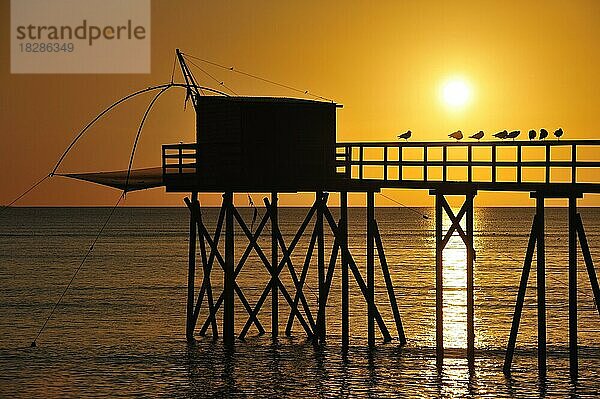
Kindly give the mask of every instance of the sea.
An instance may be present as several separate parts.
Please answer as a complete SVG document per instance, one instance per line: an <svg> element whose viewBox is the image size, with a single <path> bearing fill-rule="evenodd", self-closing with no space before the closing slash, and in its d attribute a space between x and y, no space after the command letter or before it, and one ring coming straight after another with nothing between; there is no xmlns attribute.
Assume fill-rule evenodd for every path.
<svg viewBox="0 0 600 399"><path fill-rule="evenodd" d="M290 337L284 333L290 311L284 296L279 297L279 338L271 337L270 295L258 316L267 333L260 335L253 325L244 341L237 341L233 349L225 349L221 340L213 340L211 328L203 338L198 333L207 316L206 298L201 308L194 343L185 339L189 230L188 209L118 207L83 264L86 255L112 208L34 208L16 207L0 213L0 398L21 398L399 398L600 398L600 315L595 307L585 262L579 250L578 269L580 372L576 382L569 377L568 329L568 215L564 208L547 208L545 221L547 282L548 376L540 380L537 368L537 316L535 262L530 276L511 375L504 375L502 367L534 211L530 208L476 208L474 212L474 243L476 255L474 268L476 361L470 369L466 357L466 251L459 235L452 236L444 253L444 344L447 349L442 368L435 365L435 254L434 211L430 208L376 208L376 217L407 340L405 347L400 345L379 261L376 262L376 303L394 340L385 344L379 334L373 351L367 347L367 307L354 277L350 273L350 347L345 357L341 350L341 270L337 262L327 306L327 341L318 347L308 340L302 326L295 319ZM269 281L269 272L254 250L236 280L252 307ZM349 209L349 249L364 278L366 253L364 208ZM581 208L582 217L594 262L600 262L600 209ZM288 246L306 215L308 208L279 208L279 222L284 239ZM317 282L316 251L309 264L304 293L312 311L317 313ZM291 260L298 274L303 268L313 229L312 221L292 254ZM217 262L211 271L212 291L216 300L223 287L223 273ZM265 210L259 209L253 223L253 208L238 208L250 230L255 231ZM201 213L208 230L214 234L219 208L204 208ZM246 250L249 241L238 225L234 240L236 259ZM235 304L236 335L247 321L247 313L238 298ZM270 260L270 223L258 242ZM325 233L325 260L329 264L333 238L329 227ZM282 270L282 283L293 296L295 291L288 268ZM197 291L202 280L201 254L198 248ZM72 283L46 324L48 316L72 278ZM223 332L219 312L218 335ZM340 210L331 208L335 219ZM39 333L35 348L30 345ZM444 219L444 231L451 224Z"/></svg>

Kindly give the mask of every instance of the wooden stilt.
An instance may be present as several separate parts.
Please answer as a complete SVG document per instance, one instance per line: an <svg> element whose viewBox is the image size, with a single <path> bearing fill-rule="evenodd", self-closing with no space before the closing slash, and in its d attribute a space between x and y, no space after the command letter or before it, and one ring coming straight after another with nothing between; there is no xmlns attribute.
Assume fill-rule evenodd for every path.
<svg viewBox="0 0 600 399"><path fill-rule="evenodd" d="M526 291L528 280L530 273L538 232L537 234L538 224L538 215L535 215L533 221L530 234L525 258L518 292L508 344L503 369L504 373L510 373L518 332Z"/></svg>
<svg viewBox="0 0 600 399"><path fill-rule="evenodd" d="M362 277L358 268L351 254L348 253L348 265L353 274L356 281L367 304L369 303L369 296L368 289L367 285ZM380 331L384 338L384 342L388 342L392 340L392 338L386 325L378 310L377 306L373 302L373 310L374 316L380 330Z"/></svg>
<svg viewBox="0 0 600 399"><path fill-rule="evenodd" d="M225 221L225 250L224 285L224 304L223 327L223 331L224 345L229 346L234 345L235 333L234 282L234 236L233 213L233 192L227 192L223 195L226 208Z"/></svg>
<svg viewBox="0 0 600 399"><path fill-rule="evenodd" d="M467 250L467 260L466 264L467 280L467 285L466 289L467 293L467 357L470 369L474 368L475 354L475 338L474 315L474 251L473 210L474 195L470 194L467 194L465 200L467 206L466 219L466 241L464 242Z"/></svg>
<svg viewBox="0 0 600 399"><path fill-rule="evenodd" d="M386 286L387 291L395 322L399 340L401 346L406 345L406 338L394 291L393 285L384 251L384 249L377 223L374 221L373 225L375 241L380 263Z"/></svg>
<svg viewBox="0 0 600 399"><path fill-rule="evenodd" d="M375 218L374 213L374 192L370 191L367 194L367 235L366 233L367 247L366 259L367 267L367 290L368 296L367 300L368 306L368 344L369 348L373 348L375 345L375 321L374 312L375 298L374 257L374 245L373 222Z"/></svg>
<svg viewBox="0 0 600 399"><path fill-rule="evenodd" d="M202 262L203 277L201 287L195 304L192 322L192 330L195 330L199 313L203 302L204 296L206 294L209 306L209 313L213 310L214 305L212 295L211 277L212 263L212 259L210 266L207 257L206 244L203 235L199 233L198 237L198 241L200 245L201 258ZM193 214L193 208L197 208L197 212L195 212L197 216L197 225L203 225L202 215L200 209L200 202L198 201L197 205L190 210ZM216 321L215 323L215 333L216 331ZM214 256L212 258L214 261Z"/></svg>
<svg viewBox="0 0 600 399"><path fill-rule="evenodd" d="M278 200L277 193L273 192L271 195L271 265L274 273L276 267L278 264L278 242L277 238L278 226ZM272 307L271 311L272 325L272 335L274 338L278 336L279 332L279 325L278 316L279 312L278 297L278 286L280 285L273 282L271 286L272 290Z"/></svg>
<svg viewBox="0 0 600 399"><path fill-rule="evenodd" d="M302 293L303 288L308 272L317 237L316 229L313 230L302 270L295 296L294 301L295 306L297 307L300 297L305 298L305 297ZM286 328L286 335L290 337L291 333L295 314L293 311L290 311ZM313 331L316 331L316 325L309 310L307 317ZM309 309L308 304L306 304L306 309Z"/></svg>
<svg viewBox="0 0 600 399"><path fill-rule="evenodd" d="M537 292L538 306L537 310L538 316L538 369L541 380L545 379L547 370L546 362L547 354L546 341L547 337L546 332L546 292L545 257L544 220L544 203L545 199L542 193L538 193L536 200L536 212L538 216L537 259L537 271L536 275L537 283Z"/></svg>
<svg viewBox="0 0 600 399"><path fill-rule="evenodd" d="M368 290L364 280L350 252L348 250L347 257L348 265L353 274L366 302L368 303ZM392 340L391 336L381 316L375 303L373 303L373 308L375 319L384 338L384 342L388 342ZM331 230L336 238L340 237L340 230L336 224L331 213L326 206L324 209L324 216L330 226Z"/></svg>
<svg viewBox="0 0 600 399"><path fill-rule="evenodd" d="M205 287L209 309L209 318L198 334L204 336L209 325L212 327L213 339L218 339L218 328L216 322L216 313L217 309L214 304L212 294L212 289L210 281L210 271L215 257L215 253L212 249L216 247L221 233L225 212L225 207L222 205L215 231L215 243L211 243L211 255L208 260L204 272L204 278L206 282ZM196 226L199 230L199 239L201 243L208 237L208 233L202 221L199 202L192 203L187 197L184 200L190 211L193 214L196 221ZM194 320L197 318L200 310L200 294L194 310ZM202 243L200 248L203 248Z"/></svg>
<svg viewBox="0 0 600 399"><path fill-rule="evenodd" d="M342 260L341 265L341 291L342 337L342 351L347 352L349 345L349 295L348 272L348 265L347 254L349 250L348 247L348 197L347 192L340 192L340 234L341 256Z"/></svg>
<svg viewBox="0 0 600 399"><path fill-rule="evenodd" d="M584 229L580 214L576 213L577 231L581 248L592 289L595 301L596 309L600 315L600 288L595 270L586 235Z"/></svg>
<svg viewBox="0 0 600 399"><path fill-rule="evenodd" d="M186 329L186 337L188 341L193 341L193 329L194 331L193 322L194 307L195 289L195 277L196 255L196 219L194 214L190 212L190 230L189 245L188 268L187 294ZM192 192L192 203L197 203L197 192Z"/></svg>
<svg viewBox="0 0 600 399"><path fill-rule="evenodd" d="M577 310L577 227L576 223L577 207L577 197L570 197L568 206L569 210L569 273L568 271L569 281L569 346L570 368L570 377L577 380L578 372L578 353Z"/></svg>
<svg viewBox="0 0 600 399"><path fill-rule="evenodd" d="M435 229L436 243L436 362L439 369L443 364L444 351L443 334L443 257L442 234L442 203L444 199L442 194L435 192L435 221L436 225Z"/></svg>
<svg viewBox="0 0 600 399"><path fill-rule="evenodd" d="M234 281L239 274L253 247L265 226L270 217L268 208L267 211L263 217L239 262L234 272ZM224 293L222 292L216 302L215 305L210 308L210 313L200 331L200 336L204 333L210 324L216 324L216 313L222 304L224 299ZM222 224L224 220L224 209L223 207L217 223L217 227L214 241L207 239L207 241L211 247L211 250L217 247ZM252 310L240 289L235 289L249 315L251 315ZM211 252L211 258L209 258L209 266L212 264L211 259L216 258L219 254L218 261L222 267L224 262L217 249ZM261 335L265 333L265 331L260 322L255 316L253 321ZM207 295L209 298L209 304L212 303L212 297ZM205 229L202 225L201 231L205 232Z"/></svg>
<svg viewBox="0 0 600 399"><path fill-rule="evenodd" d="M320 205L317 201L310 209L299 229L290 244L287 251L282 252L282 257L277 268L276 273L280 273L283 268L290 257L292 252L302 236L306 228L316 211L316 208ZM251 318L257 315L269 292L270 292L271 280L270 280L251 313L251 316L244 326L240 334L240 338L243 339L247 332L251 324ZM293 301L291 297L288 298L288 294L284 287L280 285L282 295L283 295L290 305L291 309L295 313L309 338L312 338L313 333L301 314L297 308L293 307ZM273 270L270 267L269 270Z"/></svg>
<svg viewBox="0 0 600 399"><path fill-rule="evenodd" d="M316 212L317 245L317 257L318 279L318 291L319 311L321 308L324 314L325 312L325 272L324 247L323 213L323 209L321 205L319 205ZM317 317L317 337L320 342L324 342L326 335L326 323L325 316L323 313L323 317ZM323 196L323 192L316 192L316 201L320 203Z"/></svg>
<svg viewBox="0 0 600 399"><path fill-rule="evenodd" d="M330 290L336 263L339 251L339 244L336 238L334 242L326 275L324 285L322 299L319 303L317 319L317 326L320 322L320 319L324 319L326 316L326 307Z"/></svg>

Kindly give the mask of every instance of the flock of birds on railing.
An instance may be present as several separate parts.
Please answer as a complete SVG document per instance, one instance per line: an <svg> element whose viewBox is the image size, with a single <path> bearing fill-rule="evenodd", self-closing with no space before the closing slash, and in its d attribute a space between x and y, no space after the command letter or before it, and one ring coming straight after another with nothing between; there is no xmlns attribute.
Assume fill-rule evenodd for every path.
<svg viewBox="0 0 600 399"><path fill-rule="evenodd" d="M497 133L493 134L493 136L502 140L509 139L513 140L519 136L521 132L520 130L516 130L509 132L506 129ZM464 138L464 136L461 130L457 130L447 136L458 141ZM485 134L483 130L480 131L469 136L469 138L479 141L483 138ZM545 140L549 135L548 130L541 128L539 134L539 140ZM399 135L398 134L398 139L403 139L408 140L412 135L411 129ZM535 140L538 136L536 130L531 129L528 133L529 140ZM564 133L562 128L559 128L554 131L554 135L559 141L561 136L562 137Z"/></svg>

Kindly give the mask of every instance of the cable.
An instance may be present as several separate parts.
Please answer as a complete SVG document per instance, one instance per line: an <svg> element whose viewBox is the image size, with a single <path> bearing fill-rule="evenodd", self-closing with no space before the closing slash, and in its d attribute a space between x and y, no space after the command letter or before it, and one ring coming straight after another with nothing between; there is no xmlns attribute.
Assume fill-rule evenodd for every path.
<svg viewBox="0 0 600 399"><path fill-rule="evenodd" d="M25 196L43 182L47 179L52 176L52 174L48 174L34 184L8 204L3 206L0 209L0 214L1 214L19 200Z"/></svg>
<svg viewBox="0 0 600 399"><path fill-rule="evenodd" d="M331 102L334 102L334 100L315 94L314 94L307 90L304 90L281 83L277 82L255 75L237 69L233 66L229 67L207 60L187 54L183 54L186 56L211 65L227 70L258 80L281 87L316 98Z"/></svg>
<svg viewBox="0 0 600 399"><path fill-rule="evenodd" d="M134 142L128 166L127 174L125 184L124 190L125 195L127 192L131 171L133 161L138 142L141 135L142 130L147 117L153 106L160 96L172 86L165 87L158 93L156 95L149 104L141 120Z"/></svg>
<svg viewBox="0 0 600 399"><path fill-rule="evenodd" d="M406 205L380 192L376 193L387 199L411 211L422 216L423 219L429 219L429 216L423 213L422 213L415 208Z"/></svg>
<svg viewBox="0 0 600 399"><path fill-rule="evenodd" d="M237 96L238 96L238 93L237 93L223 82L216 78L208 72L192 61L188 59L186 59L187 62L194 66L207 75L216 82L228 90L233 94Z"/></svg>
<svg viewBox="0 0 600 399"><path fill-rule="evenodd" d="M173 84L174 82L174 77L176 65L177 60L177 56L175 56L173 60L173 63L171 77L170 83Z"/></svg>
<svg viewBox="0 0 600 399"><path fill-rule="evenodd" d="M105 221L100 230L94 239L90 247L74 273L71 278L69 282L63 291L58 300L54 305L50 313L37 334L35 338L31 343L31 347L36 347L36 342L42 333L51 317L52 317L57 307L60 303L87 259L93 250L95 245L108 224L116 209L119 205L121 201L125 196L125 191L119 197Z"/></svg>

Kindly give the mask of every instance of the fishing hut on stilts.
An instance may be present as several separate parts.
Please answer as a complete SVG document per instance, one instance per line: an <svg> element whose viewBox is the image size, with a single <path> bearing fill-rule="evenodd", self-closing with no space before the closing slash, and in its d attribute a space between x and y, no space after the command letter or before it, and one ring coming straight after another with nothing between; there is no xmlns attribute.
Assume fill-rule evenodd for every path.
<svg viewBox="0 0 600 399"><path fill-rule="evenodd" d="M600 194L599 161L581 160L580 153L600 148L600 140L460 142L336 142L336 111L342 106L333 102L288 98L230 96L197 85L182 53L177 50L177 57L186 83L157 86L139 92L171 87L183 87L196 112L196 143L162 145L162 167L106 173L61 174L126 190L165 186L168 192L191 193L184 201L190 213L186 322L186 336L190 341L209 332L229 346L246 337L253 326L261 334L267 332L259 313L270 302L270 331L273 337L279 336L280 314L286 319L285 335L291 335L294 323L298 322L307 338L318 344L327 340L328 302L336 269L341 273L341 341L344 352L349 346L349 286L354 279L367 306L367 342L370 349L375 346L377 329L386 343L396 338L401 346L407 342L375 212L375 196L382 188L428 190L435 203L435 253L436 351L438 367L444 364L443 253L452 236L458 234L466 247L467 339L467 360L472 368L475 360L475 303L474 266L476 258L473 221L474 200L478 192L528 192L537 203L522 271L503 370L510 374L533 256L536 251L538 350L538 366L541 377L546 376L546 283L544 222L545 200L549 198L568 199L569 352L571 376L576 379L578 368L577 317L577 246L581 249L596 306L600 313L600 289L577 201L586 194ZM348 244L348 193L362 193L366 196L365 247L364 265L359 265ZM286 240L280 229L279 193L314 193L314 201L290 240ZM256 254L269 277L256 302L250 302L237 280L252 253ZM270 193L256 228L249 227L234 202L235 193ZM392 334L383 318L375 300L376 265L381 268L395 329ZM213 231L209 231L198 193L222 193L222 202ZM310 264L316 256L318 280L317 305L312 307L305 294ZM340 202L339 217L335 219L328 204L330 193L339 193ZM456 214L449 204L448 195L465 198ZM248 242L236 253L235 229L241 232ZM532 169L542 170L545 178L536 181L523 175ZM551 179L551 171L568 170L570 180ZM570 159L554 159L552 149L569 150ZM214 292L213 272L222 276L222 292ZM529 149L541 149L545 156L532 159L523 153ZM310 234L309 246L301 253L299 242L305 234ZM510 161L499 153L512 150L515 156ZM513 171L512 178L499 177L499 171ZM450 228L444 232L442 219L450 218ZM294 264L291 256L302 257L302 265ZM326 233L334 237L329 246L324 242ZM458 176L450 176L450 170L462 170ZM84 129L59 160L57 167ZM408 156L411 151L421 153L418 158ZM285 270L291 276L287 281L281 277ZM199 270L202 275L201 281L195 281ZM210 90L213 95L205 95L202 89ZM457 149L466 155L455 155Z"/></svg>
<svg viewBox="0 0 600 399"><path fill-rule="evenodd" d="M197 331L202 336L210 329L216 339L221 331L225 345L233 345L236 338L243 340L253 325L261 335L266 331L258 316L266 301L271 301L271 335L279 336L280 312L287 315L285 334L291 336L293 323L297 321L308 338L316 343L325 342L327 335L327 308L334 272L341 268L342 284L342 344L347 349L349 342L349 286L351 274L359 287L368 309L368 344L375 346L376 324L386 342L393 338L377 307L375 300L375 260L376 251L382 269L400 343L406 342L399 311L375 216L374 194L380 189L376 183L348 179L336 172L336 110L342 106L331 102L284 98L204 96L196 89L196 83L183 58L178 56L197 116L197 142L190 144L164 145L162 172L167 191L192 193L185 201L190 213L190 233L186 335L191 341ZM367 198L366 243L367 251L365 280L348 247L348 192L363 192ZM278 193L313 192L315 198L292 240L286 243L279 227ZM251 305L236 280L253 250L257 254L270 277L257 302ZM233 201L234 193L271 192L270 199L264 198L265 211L254 232L244 220ZM198 192L222 193L223 198L214 233L209 232L202 215ZM311 308L304 292L308 269L315 255L318 271L318 306ZM292 255L297 255L299 240L306 234L309 223L314 226L302 267L292 264ZM234 225L242 231L248 242L242 255L236 259L234 247ZM339 192L341 204L339 219L335 219L328 206L328 199L331 192ZM215 295L210 273L215 269L223 272L223 292ZM270 246L264 248L259 244L267 225L270 229ZM294 286L286 286L280 277L284 270L288 271ZM195 278L199 259L203 277L198 290ZM325 229L334 236L333 244L327 248L324 241ZM236 323L235 318L237 305L245 311L245 318ZM201 306L208 307L208 317L199 321ZM222 312L222 326L217 325L217 312Z"/></svg>

